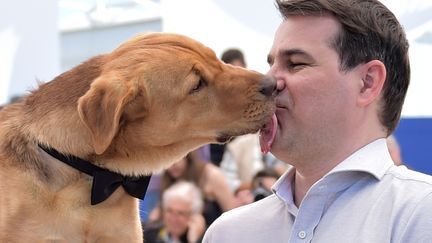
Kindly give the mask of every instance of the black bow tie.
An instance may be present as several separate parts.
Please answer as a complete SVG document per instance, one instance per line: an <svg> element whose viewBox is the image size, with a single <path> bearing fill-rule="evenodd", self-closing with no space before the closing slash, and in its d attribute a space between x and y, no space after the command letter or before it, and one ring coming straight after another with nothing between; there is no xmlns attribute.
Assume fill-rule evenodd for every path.
<svg viewBox="0 0 432 243"><path fill-rule="evenodd" d="M52 148L47 148L41 145L38 146L53 157L67 164L72 167L93 177L93 181L91 195L91 206L102 202L108 198L119 186L122 186L128 194L139 199L143 199L146 193L151 176L140 176L142 177L125 176L115 172L113 172L95 165L83 159L70 155L64 155Z"/></svg>

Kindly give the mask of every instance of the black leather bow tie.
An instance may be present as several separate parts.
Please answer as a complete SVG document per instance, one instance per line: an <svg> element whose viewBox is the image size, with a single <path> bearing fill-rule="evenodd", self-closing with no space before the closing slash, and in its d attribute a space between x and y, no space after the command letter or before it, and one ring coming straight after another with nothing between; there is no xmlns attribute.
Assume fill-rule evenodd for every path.
<svg viewBox="0 0 432 243"><path fill-rule="evenodd" d="M102 202L108 198L118 187L122 186L128 194L139 199L143 199L146 193L151 176L143 176L139 177L125 176L115 172L113 172L95 165L83 159L70 155L64 155L52 148L47 148L39 144L39 147L53 157L67 164L72 167L93 177L93 181L91 195L91 205L95 205Z"/></svg>

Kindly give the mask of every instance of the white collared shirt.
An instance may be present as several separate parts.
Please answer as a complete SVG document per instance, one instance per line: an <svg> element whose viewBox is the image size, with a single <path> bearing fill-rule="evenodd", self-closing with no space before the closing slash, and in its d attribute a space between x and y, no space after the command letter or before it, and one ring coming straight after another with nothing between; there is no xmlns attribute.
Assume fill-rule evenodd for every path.
<svg viewBox="0 0 432 243"><path fill-rule="evenodd" d="M432 243L432 177L408 169L404 166L395 166L390 158L385 139L378 139L357 151L341 163L311 187L305 196L299 208L294 205L291 184L295 171L293 168L286 172L273 186L274 194L255 203L234 209L225 213L214 222L207 231L203 243L223 243L228 242L243 243L297 243L310 242L329 243L348 242L363 243Z"/></svg>

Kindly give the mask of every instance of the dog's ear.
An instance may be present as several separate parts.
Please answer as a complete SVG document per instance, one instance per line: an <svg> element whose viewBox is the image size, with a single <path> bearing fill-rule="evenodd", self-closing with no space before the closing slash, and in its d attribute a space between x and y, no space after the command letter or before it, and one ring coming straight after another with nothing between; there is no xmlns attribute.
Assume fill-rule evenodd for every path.
<svg viewBox="0 0 432 243"><path fill-rule="evenodd" d="M89 129L91 133L93 145L96 154L101 154L108 148L118 131L121 117L125 106L135 96L135 90L132 84L124 81L120 78L113 75L106 74L97 78L91 85L90 89L78 101L78 112L81 119Z"/></svg>

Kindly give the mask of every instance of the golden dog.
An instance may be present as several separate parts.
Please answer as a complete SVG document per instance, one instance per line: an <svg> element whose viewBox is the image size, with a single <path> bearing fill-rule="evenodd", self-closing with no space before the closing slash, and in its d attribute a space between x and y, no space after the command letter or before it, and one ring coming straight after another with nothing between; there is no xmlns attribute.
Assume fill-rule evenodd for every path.
<svg viewBox="0 0 432 243"><path fill-rule="evenodd" d="M225 142L234 136L258 131L271 117L274 112L275 81L259 73L225 64L218 60L213 51L190 38L173 34L152 33L135 37L108 54L95 57L39 87L21 101L0 110L0 242L142 242L142 232L138 210L138 200L129 195L121 185L106 200L91 206L90 199L94 177L81 172L58 160L41 148L52 148L67 157L75 156L107 170L129 176L140 176L164 169L190 151L206 143Z"/></svg>

